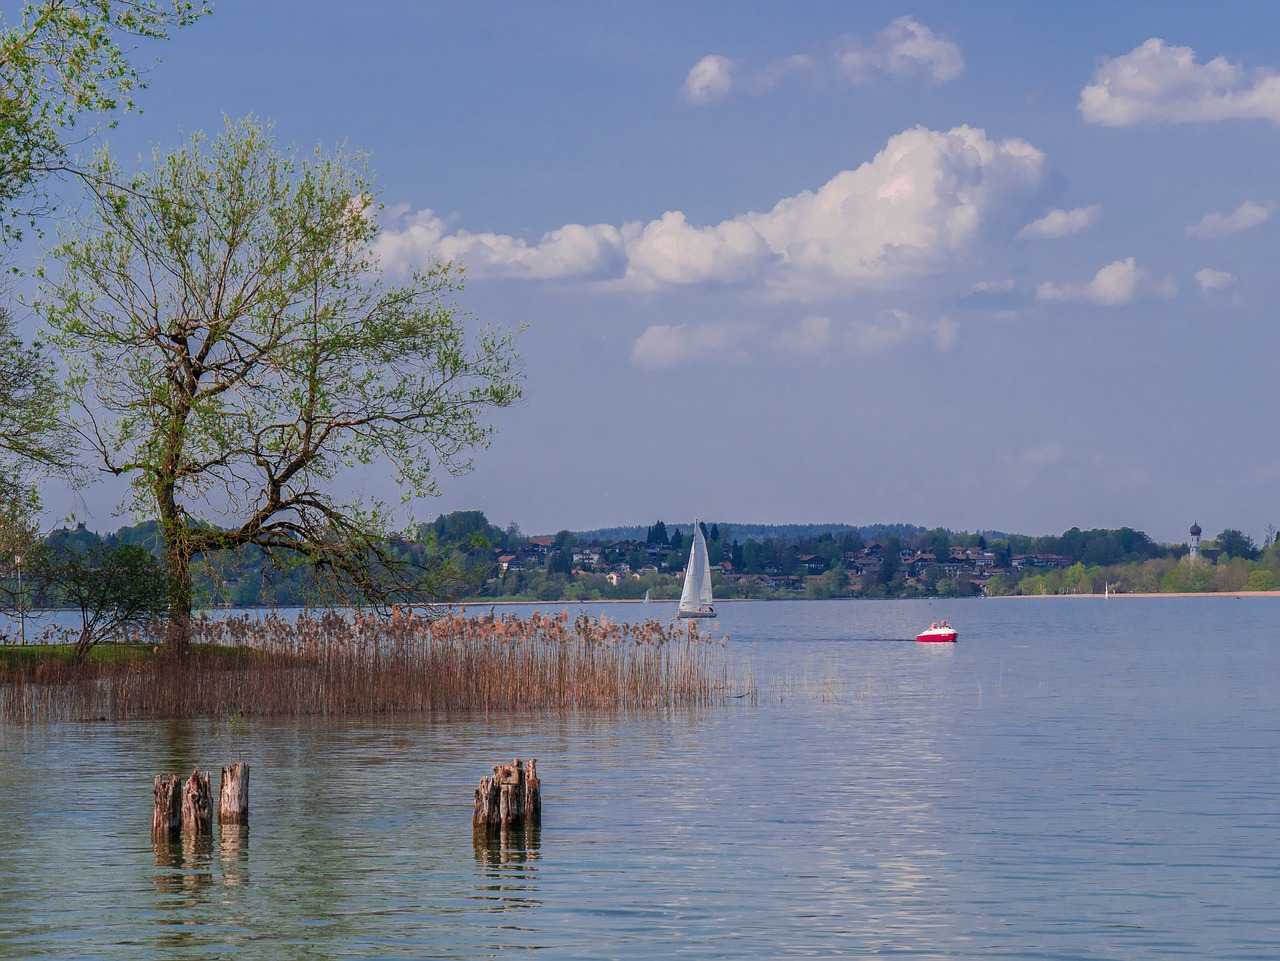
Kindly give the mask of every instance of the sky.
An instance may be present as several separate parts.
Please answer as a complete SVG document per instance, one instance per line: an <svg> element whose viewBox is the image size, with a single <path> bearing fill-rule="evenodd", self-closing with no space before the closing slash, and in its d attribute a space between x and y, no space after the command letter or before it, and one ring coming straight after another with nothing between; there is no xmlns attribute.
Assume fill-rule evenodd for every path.
<svg viewBox="0 0 1280 961"><path fill-rule="evenodd" d="M464 264L468 283L457 303L481 324L519 328L525 399L494 417L500 430L466 476L444 479L440 498L414 505L421 515L472 509L531 534L653 522L894 523L1039 534L1131 525L1164 542L1182 542L1193 520L1209 534L1235 527L1259 540L1280 517L1280 448L1272 429L1280 356L1277 196L1280 192L1280 4L1252 3L807 2L803 4L610 2L466 3L217 0L213 15L138 54L154 64L140 107L108 134L114 153L147 164L151 151L249 114L271 121L282 144L353 148L369 153L384 204L377 254L391 279L438 257ZM47 496L51 513L70 510L100 529L119 527L119 489L100 483L80 497ZM376 470L359 479L376 493L385 480Z"/></svg>

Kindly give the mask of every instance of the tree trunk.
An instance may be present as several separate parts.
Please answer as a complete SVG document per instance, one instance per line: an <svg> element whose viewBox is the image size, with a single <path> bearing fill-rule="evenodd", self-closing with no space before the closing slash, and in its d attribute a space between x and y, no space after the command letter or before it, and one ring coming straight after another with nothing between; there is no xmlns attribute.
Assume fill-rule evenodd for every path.
<svg viewBox="0 0 1280 961"><path fill-rule="evenodd" d="M182 801L182 828L184 832L195 835L212 834L212 803L209 784L209 774L200 772L197 767L184 786Z"/></svg>
<svg viewBox="0 0 1280 961"><path fill-rule="evenodd" d="M179 837L181 826L182 792L178 775L155 775L154 784L154 801L152 834L153 840L166 842Z"/></svg>
<svg viewBox="0 0 1280 961"><path fill-rule="evenodd" d="M241 762L232 762L229 767L222 769L218 815L219 825L234 824L244 825L248 823L248 798L249 764Z"/></svg>
<svg viewBox="0 0 1280 961"><path fill-rule="evenodd" d="M167 574L169 605L166 639L166 647L169 653L178 656L184 656L188 653L191 635L192 585L190 552L185 541L184 533L179 524L165 524Z"/></svg>

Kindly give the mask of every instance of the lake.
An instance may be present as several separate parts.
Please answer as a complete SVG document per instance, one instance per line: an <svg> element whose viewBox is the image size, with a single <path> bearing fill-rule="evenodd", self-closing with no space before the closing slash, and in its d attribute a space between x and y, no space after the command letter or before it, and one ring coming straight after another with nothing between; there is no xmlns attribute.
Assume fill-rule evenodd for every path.
<svg viewBox="0 0 1280 961"><path fill-rule="evenodd" d="M767 602L723 604L718 621L746 695L716 708L619 715L416 715L337 722L250 719L239 747L229 741L226 721L0 727L0 958L475 958L536 952L553 958L762 958L891 955L914 958L1275 959L1280 953L1280 597ZM224 765L236 749L251 763L251 828L157 851L150 841L152 775L180 771ZM494 763L535 756L543 791L543 829L521 843L474 848L469 825L473 789ZM914 633L944 616L961 631L958 645L916 644ZM674 604L587 606L615 617L671 616Z"/></svg>

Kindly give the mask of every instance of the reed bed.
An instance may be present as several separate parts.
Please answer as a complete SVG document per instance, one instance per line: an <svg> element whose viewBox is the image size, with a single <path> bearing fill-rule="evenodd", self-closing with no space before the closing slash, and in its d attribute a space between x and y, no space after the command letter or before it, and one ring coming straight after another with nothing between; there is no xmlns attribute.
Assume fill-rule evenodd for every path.
<svg viewBox="0 0 1280 961"><path fill-rule="evenodd" d="M402 711L564 709L628 709L708 704L726 697L731 687L724 637L718 639L694 624L666 624L652 619L634 625L581 614L571 622L568 613L521 616L454 612L431 618L397 608L388 616L331 612L284 617L196 618L190 656L180 659L163 656L106 659L78 664L55 660L11 663L0 677L0 720L23 723L88 719L130 720L181 717L360 715ZM163 625L158 623L135 637L144 652L162 643Z"/></svg>

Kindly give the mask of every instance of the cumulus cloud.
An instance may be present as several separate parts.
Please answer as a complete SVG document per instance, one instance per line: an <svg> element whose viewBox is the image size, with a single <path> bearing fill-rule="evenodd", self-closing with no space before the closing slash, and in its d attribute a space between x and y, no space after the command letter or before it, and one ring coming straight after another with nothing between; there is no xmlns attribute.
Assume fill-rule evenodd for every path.
<svg viewBox="0 0 1280 961"><path fill-rule="evenodd" d="M813 71L816 67L816 62L813 57L805 54L795 54L769 64L756 75L753 92L760 94L766 92L786 76L795 73L805 73Z"/></svg>
<svg viewBox="0 0 1280 961"><path fill-rule="evenodd" d="M449 232L448 224L430 209L404 216L402 227L383 231L375 242L374 253L388 270L407 271L435 259L461 262L482 275L487 273L538 279L593 275L619 259L623 252L622 232L609 225L568 225L546 233L535 245L507 235L489 233Z"/></svg>
<svg viewBox="0 0 1280 961"><path fill-rule="evenodd" d="M1204 293L1227 286L1234 282L1234 276L1228 272L1207 268L1203 268L1194 274L1195 279Z"/></svg>
<svg viewBox="0 0 1280 961"><path fill-rule="evenodd" d="M744 352L740 342L743 337L752 338L755 330L748 326L737 327L727 323L710 323L698 325L652 325L633 342L630 361L637 366L653 369L675 366L680 363L703 359L714 352L720 359L743 359Z"/></svg>
<svg viewBox="0 0 1280 961"><path fill-rule="evenodd" d="M1126 55L1105 60L1096 70L1091 83L1082 90L1078 107L1086 121L1108 126L1128 126L1145 122L1182 123L1246 119L1263 119L1280 123L1280 77L1269 71L1248 72L1220 57L1203 64L1196 62L1194 49L1167 45L1160 38L1152 38Z"/></svg>
<svg viewBox="0 0 1280 961"><path fill-rule="evenodd" d="M867 83L879 73L898 78L923 78L936 82L951 81L961 74L965 65L962 53L955 43L906 15L895 20L877 35L873 43L866 45L853 38L846 38L842 52L837 56L837 68L841 75L856 83Z"/></svg>
<svg viewBox="0 0 1280 961"><path fill-rule="evenodd" d="M719 101L733 94L760 96L768 92L783 78L793 74L809 74L821 80L838 78L862 85L884 75L899 80L923 79L939 83L955 79L964 69L963 55L955 43L907 15L894 21L869 42L850 36L840 38L823 58L805 53L789 55L758 67L720 55L706 55L691 68L681 88L681 94L688 103L699 105Z"/></svg>
<svg viewBox="0 0 1280 961"><path fill-rule="evenodd" d="M681 212L667 212L660 219L640 227L634 224L624 228L628 254L626 277L635 286L647 289L663 286L711 282L728 283L745 280L759 270L772 255L767 243L751 225L737 220L727 221L713 227L696 227L689 224Z"/></svg>
<svg viewBox="0 0 1280 961"><path fill-rule="evenodd" d="M1016 235L1016 239L1055 239L1079 233L1097 222L1101 209L1100 205L1092 205L1087 207L1077 208L1071 210L1053 209L1044 216L1023 227Z"/></svg>
<svg viewBox="0 0 1280 961"><path fill-rule="evenodd" d="M974 285L973 292L979 294L996 294L1012 292L1015 288L1015 283L1012 278L1008 278L998 281L982 281L978 282Z"/></svg>
<svg viewBox="0 0 1280 961"><path fill-rule="evenodd" d="M875 159L837 175L820 188L782 200L768 212L747 214L738 219L752 226L780 259L769 283L781 295L803 297L826 286L869 286L926 274L959 257L980 237L985 219L1014 198L1032 193L1044 179L1044 156L1022 140L990 141L983 131L964 126L942 133L918 127L893 137Z"/></svg>
<svg viewBox="0 0 1280 961"><path fill-rule="evenodd" d="M697 105L706 104L725 99L732 94L743 94L751 96L762 96L789 74L810 72L816 70L816 63L810 55L795 54L770 63L761 68L752 69L737 61L718 55L705 56L690 71L681 87L681 94L687 102Z"/></svg>
<svg viewBox="0 0 1280 961"><path fill-rule="evenodd" d="M1216 239L1258 226L1270 219L1274 209L1272 205L1261 205L1251 201L1246 201L1231 214L1210 213L1196 224L1188 226L1186 231L1188 235L1206 239Z"/></svg>
<svg viewBox="0 0 1280 961"><path fill-rule="evenodd" d="M1133 257L1120 261L1116 261L1101 268L1090 282L1083 284L1059 284L1048 282L1041 284L1036 291L1036 299L1044 301L1085 301L1105 306L1116 306L1130 303L1143 292L1159 296L1171 296L1175 291L1171 281L1154 281L1147 272L1137 266Z"/></svg>
<svg viewBox="0 0 1280 961"><path fill-rule="evenodd" d="M730 92L733 86L734 64L731 59L718 55L708 55L700 60L690 71L681 89L682 94L688 102L696 104L706 103L723 98Z"/></svg>
<svg viewBox="0 0 1280 961"><path fill-rule="evenodd" d="M454 230L430 209L406 216L381 236L376 251L388 269L403 270L435 258L462 261L474 276L510 276L534 279L583 278L641 290L696 284L763 286L776 298L806 300L860 288L883 287L933 273L964 258L990 227L1035 194L1045 179L1045 159L1041 152L1023 140L991 141L981 129L962 126L943 132L918 127L894 136L872 160L837 174L821 187L779 200L769 211L745 213L711 226L692 225L681 211L669 211L649 223L567 225L544 235L536 244L505 235Z"/></svg>

